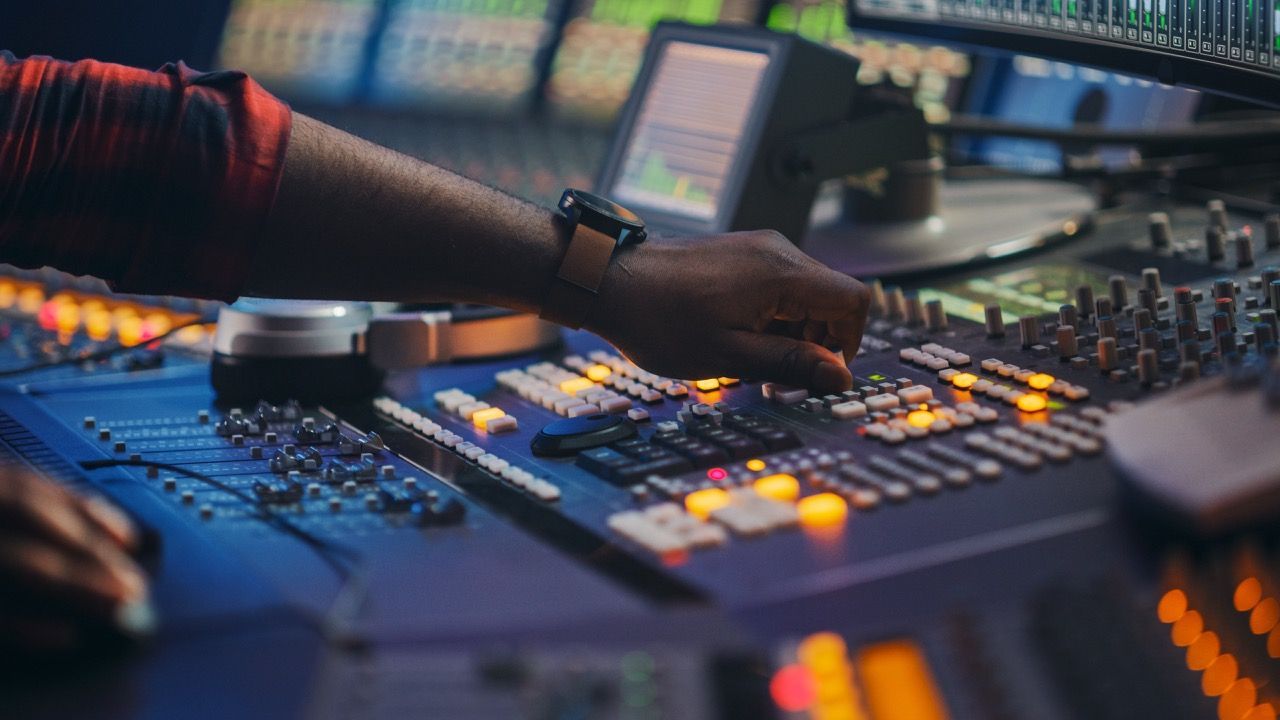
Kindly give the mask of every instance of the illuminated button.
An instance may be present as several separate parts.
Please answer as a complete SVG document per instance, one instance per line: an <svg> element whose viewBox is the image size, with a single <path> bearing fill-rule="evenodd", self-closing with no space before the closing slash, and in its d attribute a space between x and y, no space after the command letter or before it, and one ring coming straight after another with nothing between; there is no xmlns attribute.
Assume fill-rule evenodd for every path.
<svg viewBox="0 0 1280 720"><path fill-rule="evenodd" d="M917 410L910 412L907 416L907 422L911 427L918 428L928 428L934 423L937 418L933 413L926 410Z"/></svg>
<svg viewBox="0 0 1280 720"><path fill-rule="evenodd" d="M813 676L810 670L800 665L789 665L777 670L770 683L770 694L778 708L788 713L799 713L808 709L813 703L817 694Z"/></svg>
<svg viewBox="0 0 1280 720"><path fill-rule="evenodd" d="M800 489L799 481L793 476L788 474L774 474L756 480L753 486L756 493L762 496L773 500L785 502L793 502L799 497Z"/></svg>
<svg viewBox="0 0 1280 720"><path fill-rule="evenodd" d="M1258 704L1248 712L1241 720L1276 720L1276 712L1273 706L1270 702L1266 702Z"/></svg>
<svg viewBox="0 0 1280 720"><path fill-rule="evenodd" d="M1223 694L1236 681L1238 673L1238 665L1234 656L1228 653L1218 656L1205 670L1202 676L1202 690L1205 695L1215 697Z"/></svg>
<svg viewBox="0 0 1280 720"><path fill-rule="evenodd" d="M564 381L559 384L559 389L563 392L571 396L584 391L594 388L595 384L592 380L582 377L576 377Z"/></svg>
<svg viewBox="0 0 1280 720"><path fill-rule="evenodd" d="M1253 633L1259 635L1267 633L1277 626L1277 622L1280 621L1280 605L1275 598L1269 597L1260 601L1251 611L1249 621L1250 628Z"/></svg>
<svg viewBox="0 0 1280 720"><path fill-rule="evenodd" d="M731 499L730 495L726 490L719 488L706 488L689 494L685 499L685 507L689 513L703 520L707 519L712 512L729 504Z"/></svg>
<svg viewBox="0 0 1280 720"><path fill-rule="evenodd" d="M943 720L950 716L923 651L917 643L906 639L885 642L870 646L858 652L856 660L858 675L865 690L866 705L872 717L883 719Z"/></svg>
<svg viewBox="0 0 1280 720"><path fill-rule="evenodd" d="M717 379L721 387L731 387L736 385L740 383L740 380L737 378L725 377L721 377Z"/></svg>
<svg viewBox="0 0 1280 720"><path fill-rule="evenodd" d="M830 632L819 632L806 637L797 647L797 657L803 664L813 667L829 666L833 664L843 664L846 657L847 650L845 642L840 635Z"/></svg>
<svg viewBox="0 0 1280 720"><path fill-rule="evenodd" d="M594 382L600 382L606 379L612 374L612 370L608 366L597 364L587 367L584 373L588 379ZM565 392L569 392L567 389Z"/></svg>
<svg viewBox="0 0 1280 720"><path fill-rule="evenodd" d="M127 347L136 346L144 340L143 335L143 324L141 319L135 316L128 316L119 319L117 323L117 336L121 344Z"/></svg>
<svg viewBox="0 0 1280 720"><path fill-rule="evenodd" d="M1236 610L1242 612L1248 611L1258 604L1261 599L1262 588L1259 580L1255 577L1249 577L1239 583L1235 591L1233 598L1233 603Z"/></svg>
<svg viewBox="0 0 1280 720"><path fill-rule="evenodd" d="M710 392L719 389L720 385L718 379L713 378L709 379L704 379L695 381L695 386L699 391L706 392Z"/></svg>
<svg viewBox="0 0 1280 720"><path fill-rule="evenodd" d="M1255 706L1257 699L1257 690L1253 681L1248 677L1238 679L1231 683L1219 699L1218 716L1220 720L1239 720Z"/></svg>
<svg viewBox="0 0 1280 720"><path fill-rule="evenodd" d="M1047 390L1057 379L1050 375L1043 373L1037 373L1030 376L1026 381L1029 387L1036 390Z"/></svg>
<svg viewBox="0 0 1280 720"><path fill-rule="evenodd" d="M843 523L847 517L848 510L846 501L841 497L833 493L822 493L802 498L796 507L801 523L807 527L824 527Z"/></svg>
<svg viewBox="0 0 1280 720"><path fill-rule="evenodd" d="M1024 412L1039 412L1043 410L1047 407L1047 402L1044 397L1032 394L1024 394L1016 401L1018 409Z"/></svg>
<svg viewBox="0 0 1280 720"><path fill-rule="evenodd" d="M30 286L19 291L17 297L17 305L20 311L29 314L34 314L38 312L43 304L45 299L44 291L38 287Z"/></svg>
<svg viewBox="0 0 1280 720"><path fill-rule="evenodd" d="M967 390L972 387L980 379L972 373L961 373L952 378L952 383L953 387L963 390Z"/></svg>
<svg viewBox="0 0 1280 720"><path fill-rule="evenodd" d="M1195 671L1202 671L1220 655L1220 642L1218 636L1213 631L1207 631L1202 633L1188 646L1186 656L1186 664L1189 669Z"/></svg>
<svg viewBox="0 0 1280 720"><path fill-rule="evenodd" d="M456 410L457 414L464 419L469 421L477 413L483 410L489 409L490 405L486 402L480 401L473 401L459 406Z"/></svg>
<svg viewBox="0 0 1280 720"><path fill-rule="evenodd" d="M763 460L757 459L750 459L745 464L747 469L753 472L758 472L763 470L766 468L766 464Z"/></svg>
<svg viewBox="0 0 1280 720"><path fill-rule="evenodd" d="M471 415L470 420L477 429L486 429L488 421L503 417L507 414L502 409L491 407L476 410Z"/></svg>
<svg viewBox="0 0 1280 720"><path fill-rule="evenodd" d="M1189 610L1174 622L1171 631L1171 637L1174 644L1179 647L1188 647L1203 630L1203 619L1200 613L1194 610Z"/></svg>

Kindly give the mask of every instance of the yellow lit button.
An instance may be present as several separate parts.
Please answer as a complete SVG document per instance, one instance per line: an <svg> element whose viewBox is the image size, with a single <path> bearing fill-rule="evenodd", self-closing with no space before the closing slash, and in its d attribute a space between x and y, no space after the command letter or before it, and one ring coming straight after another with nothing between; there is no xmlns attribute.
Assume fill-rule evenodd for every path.
<svg viewBox="0 0 1280 720"><path fill-rule="evenodd" d="M800 489L799 481L793 476L788 474L773 474L756 480L753 487L756 493L767 498L783 502L793 502L799 497Z"/></svg>
<svg viewBox="0 0 1280 720"><path fill-rule="evenodd" d="M1280 616L1280 605L1275 598L1269 597L1262 600L1252 609L1249 620L1250 629L1254 634L1261 635L1267 633L1277 626Z"/></svg>
<svg viewBox="0 0 1280 720"><path fill-rule="evenodd" d="M1019 410L1030 413L1043 411L1047 406L1047 402L1044 397L1033 394L1026 394L1018 399L1017 406Z"/></svg>
<svg viewBox="0 0 1280 720"><path fill-rule="evenodd" d="M571 395L575 395L580 392L595 387L595 383L589 379L584 377L578 377L566 380L561 383L559 387L562 392Z"/></svg>
<svg viewBox="0 0 1280 720"><path fill-rule="evenodd" d="M1206 696L1215 697L1223 694L1237 678L1238 672L1238 663L1232 654L1228 653L1218 656L1205 670L1202 676L1202 691Z"/></svg>
<svg viewBox="0 0 1280 720"><path fill-rule="evenodd" d="M800 500L797 506L798 515L801 523L808 527L824 527L843 523L848 516L847 502L837 494L827 492L809 496Z"/></svg>
<svg viewBox="0 0 1280 720"><path fill-rule="evenodd" d="M12 307L16 300L17 294L17 287L10 281L0 282L0 307L5 308Z"/></svg>
<svg viewBox="0 0 1280 720"><path fill-rule="evenodd" d="M1189 610L1182 617L1175 621L1171 630L1172 642L1179 647L1188 647L1203 631L1204 627L1202 615L1197 610Z"/></svg>
<svg viewBox="0 0 1280 720"><path fill-rule="evenodd" d="M749 459L745 465L747 469L753 472L758 472L764 470L767 466L763 460L757 459Z"/></svg>
<svg viewBox="0 0 1280 720"><path fill-rule="evenodd" d="M1186 613L1188 604L1187 597L1182 589L1175 588L1166 592L1161 598L1158 604L1157 613L1161 623L1174 623Z"/></svg>
<svg viewBox="0 0 1280 720"><path fill-rule="evenodd" d="M952 378L952 384L956 389L966 390L972 387L977 382L979 378L975 375L971 373L961 373Z"/></svg>
<svg viewBox="0 0 1280 720"><path fill-rule="evenodd" d="M842 637L832 632L821 632L812 634L804 639L797 648L797 657L803 664L811 666L829 663L833 660L844 660L847 652L847 647Z"/></svg>
<svg viewBox="0 0 1280 720"><path fill-rule="evenodd" d="M45 299L45 294L41 288L33 286L29 286L20 290L17 296L17 304L20 311L29 314L35 314L43 304Z"/></svg>
<svg viewBox="0 0 1280 720"><path fill-rule="evenodd" d="M105 341L110 337L112 326L112 318L110 312L103 309L93 310L85 314L85 328L86 332L91 339L97 341Z"/></svg>
<svg viewBox="0 0 1280 720"><path fill-rule="evenodd" d="M856 666L864 688L866 704L871 716L881 720L944 720L950 716L921 647L907 639L874 644L857 653Z"/></svg>
<svg viewBox="0 0 1280 720"><path fill-rule="evenodd" d="M726 490L719 488L706 488L689 494L685 499L686 510L691 514L703 520L707 519L712 512L729 504L731 499L729 494Z"/></svg>
<svg viewBox="0 0 1280 720"><path fill-rule="evenodd" d="M1262 588L1259 580L1255 577L1250 577L1241 581L1234 592L1233 601L1234 606L1237 611L1244 612L1251 610L1261 600Z"/></svg>
<svg viewBox="0 0 1280 720"><path fill-rule="evenodd" d="M913 427L922 428L927 428L936 420L936 416L932 412L921 409L910 412L907 416L907 423Z"/></svg>
<svg viewBox="0 0 1280 720"><path fill-rule="evenodd" d="M81 320L79 307L75 304L71 302L59 304L55 310L55 319L58 330L70 333L77 329Z"/></svg>
<svg viewBox="0 0 1280 720"><path fill-rule="evenodd" d="M720 386L719 379L712 378L708 379L697 380L695 383L696 388L700 391L707 392L718 390Z"/></svg>
<svg viewBox="0 0 1280 720"><path fill-rule="evenodd" d="M719 377L718 381L721 387L731 387L737 385L741 381L737 378L725 377Z"/></svg>
<svg viewBox="0 0 1280 720"><path fill-rule="evenodd" d="M612 370L608 366L597 364L587 367L584 373L588 379L595 382L600 382L606 379L612 374Z"/></svg>
<svg viewBox="0 0 1280 720"><path fill-rule="evenodd" d="M117 326L117 335L121 344L127 347L138 345L142 340L142 334L143 324L142 320L135 315L127 317L119 318Z"/></svg>
<svg viewBox="0 0 1280 720"><path fill-rule="evenodd" d="M1218 716L1220 720L1240 720L1254 707L1257 700L1257 690L1253 681L1248 677L1238 679L1229 686L1219 699Z"/></svg>
<svg viewBox="0 0 1280 720"><path fill-rule="evenodd" d="M1187 667L1191 670L1196 671L1204 670L1220 653L1220 641L1216 633L1209 631L1204 631L1187 647L1186 660Z"/></svg>
<svg viewBox="0 0 1280 720"><path fill-rule="evenodd" d="M1036 373L1027 379L1028 386L1036 390L1045 390L1051 386L1056 380L1053 376L1043 373Z"/></svg>
<svg viewBox="0 0 1280 720"><path fill-rule="evenodd" d="M487 421L505 416L507 414L502 410L495 407L492 407L479 410L472 414L471 420L477 429L485 429Z"/></svg>

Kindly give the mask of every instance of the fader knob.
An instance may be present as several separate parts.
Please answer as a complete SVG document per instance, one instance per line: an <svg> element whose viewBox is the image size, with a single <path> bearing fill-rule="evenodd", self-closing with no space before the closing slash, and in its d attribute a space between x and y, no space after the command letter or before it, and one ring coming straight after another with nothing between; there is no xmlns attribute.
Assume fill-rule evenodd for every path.
<svg viewBox="0 0 1280 720"><path fill-rule="evenodd" d="M917 294L913 293L906 296L906 321L909 326L918 326L924 322L924 313L920 299Z"/></svg>
<svg viewBox="0 0 1280 720"><path fill-rule="evenodd" d="M1151 290L1156 298L1163 297L1163 293L1161 281L1160 272L1158 268L1144 268L1142 271L1142 281L1143 287Z"/></svg>
<svg viewBox="0 0 1280 720"><path fill-rule="evenodd" d="M1021 316L1019 319L1019 327L1021 342L1023 348L1029 348L1033 345L1037 344L1039 340L1039 322L1037 316Z"/></svg>
<svg viewBox="0 0 1280 720"><path fill-rule="evenodd" d="M888 317L893 320L904 320L906 316L906 303L905 296L901 287L895 286L887 289L887 309Z"/></svg>
<svg viewBox="0 0 1280 720"><path fill-rule="evenodd" d="M1225 246L1226 238L1224 229L1211 225L1206 228L1205 235L1205 242L1207 255L1209 262L1214 262L1221 261L1225 256Z"/></svg>
<svg viewBox="0 0 1280 720"><path fill-rule="evenodd" d="M1094 294L1091 286L1087 285L1080 285L1076 290L1076 306L1079 317L1086 319L1090 317L1094 309Z"/></svg>
<svg viewBox="0 0 1280 720"><path fill-rule="evenodd" d="M1078 349L1075 328L1069 325L1059 325L1056 330L1056 339L1060 358L1065 360L1078 355Z"/></svg>
<svg viewBox="0 0 1280 720"><path fill-rule="evenodd" d="M1224 202L1218 198L1207 202L1206 207L1209 218L1209 224L1219 228L1225 233L1229 227L1227 214Z"/></svg>
<svg viewBox="0 0 1280 720"><path fill-rule="evenodd" d="M1110 297L1095 298L1094 311L1095 323L1098 318L1109 316L1113 314L1113 305Z"/></svg>
<svg viewBox="0 0 1280 720"><path fill-rule="evenodd" d="M941 301L937 299L933 299L928 301L925 305L925 316L926 328L930 331L941 331L947 329L947 319Z"/></svg>
<svg viewBox="0 0 1280 720"><path fill-rule="evenodd" d="M985 325L987 336L991 338L1003 337L1005 333L1005 328L1003 320L1001 307L997 304L989 304L984 307Z"/></svg>
<svg viewBox="0 0 1280 720"><path fill-rule="evenodd" d="M1251 236L1243 233L1235 237L1235 246L1237 265L1240 269L1254 266L1254 256L1252 240Z"/></svg>
<svg viewBox="0 0 1280 720"><path fill-rule="evenodd" d="M1133 313L1133 320L1135 331L1140 332L1144 330L1152 328L1152 317L1150 311L1146 308L1136 308Z"/></svg>
<svg viewBox="0 0 1280 720"><path fill-rule="evenodd" d="M1280 280L1273 280L1267 285L1268 298L1270 305L1273 310L1280 310Z"/></svg>
<svg viewBox="0 0 1280 720"><path fill-rule="evenodd" d="M1100 370L1107 372L1116 369L1118 365L1118 355L1115 337L1101 337L1097 342L1098 365Z"/></svg>
<svg viewBox="0 0 1280 720"><path fill-rule="evenodd" d="M1138 378L1140 383L1145 386L1150 386L1159 380L1159 372L1157 351L1153 349L1142 349L1137 353Z"/></svg>
<svg viewBox="0 0 1280 720"><path fill-rule="evenodd" d="M1078 312L1076 306L1068 304L1060 305L1058 319L1058 324L1065 326L1076 326L1078 323Z"/></svg>
<svg viewBox="0 0 1280 720"><path fill-rule="evenodd" d="M884 314L886 309L886 297L884 288L882 283L878 278L870 283L870 299L869 312L874 316L880 316Z"/></svg>
<svg viewBox="0 0 1280 720"><path fill-rule="evenodd" d="M1265 225L1265 245L1268 250L1275 249L1280 247L1280 214L1270 214L1265 217L1264 223Z"/></svg>
<svg viewBox="0 0 1280 720"><path fill-rule="evenodd" d="M1122 309L1128 305L1127 290L1127 284L1124 275L1114 275L1109 278L1109 299L1114 309Z"/></svg>
<svg viewBox="0 0 1280 720"><path fill-rule="evenodd" d="M1102 337L1116 338L1118 334L1116 319L1110 315L1106 316L1099 316L1096 323L1097 327L1098 335Z"/></svg>
<svg viewBox="0 0 1280 720"><path fill-rule="evenodd" d="M1167 214L1162 212L1155 212L1148 215L1149 227L1149 235L1153 249L1158 250L1166 249L1171 245L1172 239L1172 230L1169 218Z"/></svg>

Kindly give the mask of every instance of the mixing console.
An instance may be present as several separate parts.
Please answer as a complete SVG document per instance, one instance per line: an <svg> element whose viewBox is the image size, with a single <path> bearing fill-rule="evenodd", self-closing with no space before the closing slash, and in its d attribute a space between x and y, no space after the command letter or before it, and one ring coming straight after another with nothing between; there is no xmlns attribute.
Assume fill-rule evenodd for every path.
<svg viewBox="0 0 1280 720"><path fill-rule="evenodd" d="M1270 377L1280 292L1280 220L1170 202L1139 200L1099 215L1094 232L1066 247L1013 263L915 284L872 283L873 315L853 366L854 388L836 396L738 378L669 378L639 368L594 337L578 332L552 353L394 373L376 399L333 406L305 406L281 399L227 408L212 396L197 342L155 370L102 376L72 364L55 374L25 376L0 401L0 440L9 455L116 497L164 539L151 565L164 629L151 651L118 669L160 684L175 667L248 667L258 671L289 662L302 677L270 694L281 715L308 709L321 717L401 717L407 709L463 716L897 717L1274 717L1280 622L1274 540L1263 531L1192 544L1127 511L1107 450L1119 436L1129 448L1146 405L1202 378ZM31 361L29 337L108 343L100 322L124 345L204 315L208 308L158 305L130 316L90 291L36 285L31 275L0 283L0 305L12 304L3 350L9 367ZM230 677L209 700L214 711L260 701L252 681ZM228 634L215 641L197 630L216 621ZM1193 416L1179 419L1189 437L1201 433ZM266 644L262 628L292 639Z"/></svg>

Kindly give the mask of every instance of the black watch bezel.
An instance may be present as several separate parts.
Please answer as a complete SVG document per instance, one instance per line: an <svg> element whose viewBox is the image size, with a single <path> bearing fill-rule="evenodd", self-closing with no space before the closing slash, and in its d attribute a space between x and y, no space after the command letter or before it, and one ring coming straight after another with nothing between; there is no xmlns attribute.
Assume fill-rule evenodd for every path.
<svg viewBox="0 0 1280 720"><path fill-rule="evenodd" d="M571 188L565 190L558 204L559 209L570 222L579 223L617 239L619 245L641 243L647 238L647 231L644 221L628 209L608 199L583 190Z"/></svg>

